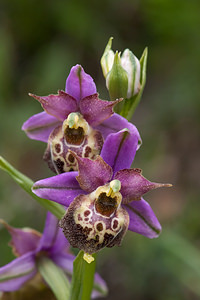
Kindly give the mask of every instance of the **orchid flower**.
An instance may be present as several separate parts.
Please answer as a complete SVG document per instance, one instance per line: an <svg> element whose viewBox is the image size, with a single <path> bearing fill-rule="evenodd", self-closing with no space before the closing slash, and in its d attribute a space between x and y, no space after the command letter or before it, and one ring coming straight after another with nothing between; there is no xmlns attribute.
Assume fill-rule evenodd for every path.
<svg viewBox="0 0 200 300"><path fill-rule="evenodd" d="M124 128L129 128L133 135L137 135L137 144L140 143L140 137L138 132L134 125L130 124L127 120L113 113L113 106L123 100L108 101L100 100L97 93L95 84L91 76L85 73L83 69L80 65L75 65L71 70L66 82L65 92L60 90L57 95L50 95L42 97L31 94L28 94L40 102L45 112L40 113L35 115L30 118L23 124L22 128L31 139L39 140L48 143L46 151L44 155L44 159L52 170L57 173L61 173L69 171L76 171L78 167L76 160L69 150L76 152L79 156L93 159L100 154L104 140L111 133L116 132Z"/></svg>
<svg viewBox="0 0 200 300"><path fill-rule="evenodd" d="M96 252L105 247L111 247L115 245L120 245L127 229L145 236L149 238L154 238L158 236L161 231L161 226L150 206L141 196L151 190L157 188L171 185L152 182L143 177L140 169L129 169L135 154L132 150L134 140L128 130L125 129L117 133L109 135L104 144L102 149L101 156L97 156L95 160L80 157L75 153L70 152L76 159L78 163L78 173L74 172L62 174L36 182L33 186L33 192L40 197L55 201L66 206L68 208L60 223L65 235L72 246L81 249L90 254Z"/></svg>
<svg viewBox="0 0 200 300"><path fill-rule="evenodd" d="M63 270L68 277L72 275L73 269L73 261L75 256L70 253L69 248L70 246L63 234L61 228L58 227L58 222L57 218L48 212L44 229L43 234L29 228L25 228L21 229L12 227L2 220L0 222L4 225L11 235L12 239L10 243L13 249L13 253L18 257L8 264L0 268L0 291L7 292L13 292L20 289L22 287L31 279L35 277L38 273L39 267L43 258L47 258ZM93 298L101 295L100 290L106 292L107 288L105 283L97 273L95 276L95 285L101 289L93 290Z"/></svg>

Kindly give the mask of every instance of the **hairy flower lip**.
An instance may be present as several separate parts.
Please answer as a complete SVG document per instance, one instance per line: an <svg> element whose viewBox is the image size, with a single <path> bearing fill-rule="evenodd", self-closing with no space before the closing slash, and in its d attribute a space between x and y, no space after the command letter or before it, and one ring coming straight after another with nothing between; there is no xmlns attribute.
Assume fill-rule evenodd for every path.
<svg viewBox="0 0 200 300"><path fill-rule="evenodd" d="M95 205L94 192L89 195L80 195L75 198L70 205L65 215L61 220L60 225L65 235L73 247L81 249L90 254L100 251L103 247L111 247L115 245L119 246L124 235L128 227L129 216L125 209L120 207L116 209L111 216L103 215L100 213L96 213L95 209Z"/></svg>

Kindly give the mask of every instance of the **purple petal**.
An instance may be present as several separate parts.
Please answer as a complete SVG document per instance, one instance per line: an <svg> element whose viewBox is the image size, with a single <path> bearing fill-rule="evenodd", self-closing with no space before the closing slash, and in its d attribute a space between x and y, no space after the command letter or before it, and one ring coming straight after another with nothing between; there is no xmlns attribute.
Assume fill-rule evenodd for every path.
<svg viewBox="0 0 200 300"><path fill-rule="evenodd" d="M79 157L77 154L71 151L71 152L77 160L78 164L79 174L78 172L77 181L78 181L81 188L85 191L89 193L93 191L100 186L102 186L106 183L111 180L112 176L112 169L109 165L105 163L103 159L99 156L94 160L89 160L91 159Z"/></svg>
<svg viewBox="0 0 200 300"><path fill-rule="evenodd" d="M76 179L77 173L78 172L68 172L38 181L33 185L32 191L38 196L45 199L51 200L66 206L69 206L70 204L76 196L80 194L84 194L84 193L80 187Z"/></svg>
<svg viewBox="0 0 200 300"><path fill-rule="evenodd" d="M60 121L56 118L50 115L45 112L41 112L31 117L23 124L22 129L23 130L25 131L28 137L35 140L39 140L44 142L48 142L48 139L50 134L54 128L61 124L61 121Z"/></svg>
<svg viewBox="0 0 200 300"><path fill-rule="evenodd" d="M59 221L54 215L49 212L48 212L42 237L40 241L40 244L37 250L38 251L45 250L43 251L48 251L50 254L55 253L56 255L60 255L59 251L60 252L65 251L69 251L69 243L65 237L63 233L61 228L59 226Z"/></svg>
<svg viewBox="0 0 200 300"><path fill-rule="evenodd" d="M115 133L125 128L129 129L130 133L134 136L137 136L138 138L138 145L137 150L138 150L141 144L141 140L140 135L136 127L131 123L121 116L115 113L110 118L106 120L95 128L100 131L103 135L104 139L111 133Z"/></svg>
<svg viewBox="0 0 200 300"><path fill-rule="evenodd" d="M66 87L65 89L66 93L67 93L73 97L78 101L81 100L81 99L93 94L96 93L96 86L91 76L84 72L84 70L81 66L77 64L76 66L72 67L69 75L66 81Z"/></svg>
<svg viewBox="0 0 200 300"><path fill-rule="evenodd" d="M79 104L81 113L90 125L94 127L98 125L108 118L114 113L113 110L114 105L115 105L123 100L124 99L118 99L114 101L108 101L102 100L98 98L98 94L93 94L81 100Z"/></svg>
<svg viewBox="0 0 200 300"><path fill-rule="evenodd" d="M0 291L3 291L8 292L17 290L27 281L33 277L36 273L35 262L34 260L35 256L34 252L30 252L14 260L8 264L0 268Z"/></svg>
<svg viewBox="0 0 200 300"><path fill-rule="evenodd" d="M49 250L55 242L59 228L58 225L58 220L54 215L49 212L48 211L45 223L45 225L42 237L41 237L39 245L37 249L37 252L41 251L45 251Z"/></svg>
<svg viewBox="0 0 200 300"><path fill-rule="evenodd" d="M134 200L140 200L142 195L148 192L153 189L155 189L161 187L169 187L172 185L168 184L163 184L151 182L141 175L142 170L138 169L125 169L117 172L114 178L120 180L121 184L121 189L120 191L123 197L122 203L128 203Z"/></svg>
<svg viewBox="0 0 200 300"><path fill-rule="evenodd" d="M108 136L105 141L101 152L101 156L104 160L105 162L111 166L113 170L113 174L122 169L129 168L131 168L130 167L135 156L136 151L138 143L138 136L133 134L127 129L123 129L117 133L113 133Z"/></svg>
<svg viewBox="0 0 200 300"><path fill-rule="evenodd" d="M154 213L149 204L143 199L139 200L141 201L134 201L128 204L122 206L128 211L130 219L129 227L128 229L132 231L143 235L149 238L157 238L161 231L161 226Z"/></svg>
<svg viewBox="0 0 200 300"><path fill-rule="evenodd" d="M51 259L60 267L66 272L70 275L72 275L73 271L73 262L75 258L75 256L71 254L65 253L60 253L59 255L55 254L53 254L51 255Z"/></svg>
<svg viewBox="0 0 200 300"><path fill-rule="evenodd" d="M65 253L69 252L69 248L70 246L68 241L64 235L62 229L60 228L59 227L55 241L52 247L51 248L50 253L53 254L57 255L61 255L61 253Z"/></svg>
<svg viewBox="0 0 200 300"><path fill-rule="evenodd" d="M62 121L66 119L68 115L72 112L76 112L78 109L77 102L74 98L63 91L60 90L56 95L53 94L46 96L41 97L33 94L28 94L33 97L40 102L44 110L49 114L55 117L59 120Z"/></svg>
<svg viewBox="0 0 200 300"><path fill-rule="evenodd" d="M38 232L32 229L28 228L21 229L12 227L4 221L2 220L0 220L0 224L1 222L9 232L11 235L12 239L10 243L9 243L11 246L15 255L18 256L20 256L27 253L28 252L36 250L37 247L40 239L41 238L41 234Z"/></svg>

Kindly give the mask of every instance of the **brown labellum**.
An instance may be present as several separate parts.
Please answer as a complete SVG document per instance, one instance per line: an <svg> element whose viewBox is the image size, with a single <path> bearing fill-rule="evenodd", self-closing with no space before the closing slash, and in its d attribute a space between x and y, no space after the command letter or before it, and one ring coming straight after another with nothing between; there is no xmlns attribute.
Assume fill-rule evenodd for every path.
<svg viewBox="0 0 200 300"><path fill-rule="evenodd" d="M64 234L70 243L72 247L78 248L90 254L97 252L105 247L112 247L116 245L120 245L124 235L127 230L129 222L129 216L127 212L121 206L116 209L115 205L109 205L103 201L104 204L99 205L98 200L99 198L95 200L94 192L88 195L80 195L76 197L70 205L65 215L60 222ZM105 195L101 196L99 197L105 200ZM115 203L115 200L112 201ZM98 203L96 206L95 203Z"/></svg>

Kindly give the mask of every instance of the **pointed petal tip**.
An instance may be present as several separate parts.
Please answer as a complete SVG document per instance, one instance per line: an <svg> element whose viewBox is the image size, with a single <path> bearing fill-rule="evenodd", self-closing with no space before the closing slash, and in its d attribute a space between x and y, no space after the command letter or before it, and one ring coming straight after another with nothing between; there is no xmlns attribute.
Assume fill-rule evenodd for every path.
<svg viewBox="0 0 200 300"><path fill-rule="evenodd" d="M114 102L114 106L115 105L119 103L125 99L123 98L119 98L114 101L111 102Z"/></svg>
<svg viewBox="0 0 200 300"><path fill-rule="evenodd" d="M164 184L165 187L173 187L173 184Z"/></svg>
<svg viewBox="0 0 200 300"><path fill-rule="evenodd" d="M37 95L32 93L28 93L29 96L34 98L39 101L43 100L41 99L43 98Z"/></svg>
<svg viewBox="0 0 200 300"><path fill-rule="evenodd" d="M5 228L6 229L10 232L12 232L12 229L14 232L14 228L7 223L7 222L0 218L0 224L2 224Z"/></svg>
<svg viewBox="0 0 200 300"><path fill-rule="evenodd" d="M77 106L77 102L75 98L62 90L59 90L57 94L50 94L46 96L38 96L34 94L29 93L30 97L31 96L40 102L43 108L46 112L48 114L55 117L56 118L61 121L65 120L69 113L77 111L78 107Z"/></svg>
<svg viewBox="0 0 200 300"><path fill-rule="evenodd" d="M158 238L162 232L162 228L159 222L160 227L157 226L157 228L154 228L154 235L148 237L148 238L153 239Z"/></svg>
<svg viewBox="0 0 200 300"><path fill-rule="evenodd" d="M166 187L173 187L173 185L168 183L154 183L155 187L155 188Z"/></svg>
<svg viewBox="0 0 200 300"><path fill-rule="evenodd" d="M9 224L2 219L0 217L0 224L2 224L8 231L10 228Z"/></svg>
<svg viewBox="0 0 200 300"><path fill-rule="evenodd" d="M44 108L43 105L48 105L48 102L46 98L45 100L46 97L39 96L31 93L28 93L28 95L32 97L38 101L39 101L43 108Z"/></svg>
<svg viewBox="0 0 200 300"><path fill-rule="evenodd" d="M156 230L154 227L154 233L150 235L143 235L150 239L154 239L159 237L162 232L162 228L158 228L160 229L156 228Z"/></svg>
<svg viewBox="0 0 200 300"><path fill-rule="evenodd" d="M166 183L168 184L162 183L152 182L145 178L142 174L142 170L138 169L124 169L120 170L115 174L114 179L116 179L120 180L121 184L121 191L120 191L123 197L123 203L126 203L131 202L134 200L140 200L141 196L152 190L163 187L170 187L173 185Z"/></svg>

